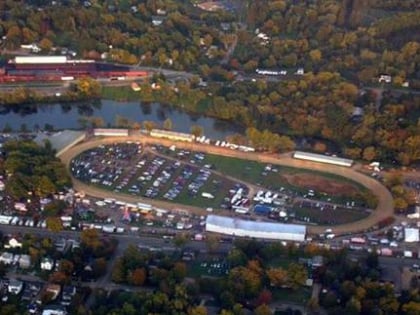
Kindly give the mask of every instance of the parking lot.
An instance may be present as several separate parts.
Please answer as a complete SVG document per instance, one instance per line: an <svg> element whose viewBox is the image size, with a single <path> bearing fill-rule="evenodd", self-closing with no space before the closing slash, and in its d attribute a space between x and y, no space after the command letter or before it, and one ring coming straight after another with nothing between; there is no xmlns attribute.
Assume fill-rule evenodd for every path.
<svg viewBox="0 0 420 315"><path fill-rule="evenodd" d="M204 158L203 154L186 151L179 152L183 157L189 156L187 161L180 156L180 160L159 155L158 147L146 148L137 143L128 142L102 146L84 152L73 160L71 164L71 170L74 176L84 182L99 186L113 191L141 197L171 201L177 203L202 207L211 209L228 208L228 200L230 200L230 190L239 189L240 185L221 176L215 175L209 167L197 165ZM247 188L242 186L243 190Z"/></svg>

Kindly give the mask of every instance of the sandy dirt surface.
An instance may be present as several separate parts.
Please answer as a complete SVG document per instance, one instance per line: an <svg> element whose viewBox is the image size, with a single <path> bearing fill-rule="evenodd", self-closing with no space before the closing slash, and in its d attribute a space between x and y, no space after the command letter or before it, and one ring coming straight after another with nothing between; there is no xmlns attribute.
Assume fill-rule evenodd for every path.
<svg viewBox="0 0 420 315"><path fill-rule="evenodd" d="M73 158L85 150L96 147L103 144L127 141L137 141L146 144L151 144L168 146L175 145L179 148L207 153L252 160L264 163L280 165L329 173L345 177L359 183L371 191L378 198L378 206L368 217L360 221L343 224L332 227L328 226L308 226L308 234L319 234L324 232L328 228L332 228L334 233L337 235L348 233L362 232L375 225L379 222L386 218L394 215L393 203L393 199L391 194L386 187L376 180L357 171L357 167L349 168L332 165L294 159L290 154L274 154L256 153L250 152L246 153L199 143L193 143L175 142L165 139L158 139L143 135L135 135L137 136L121 137L96 138L83 142L70 148L59 156L62 161L68 166ZM143 198L112 193L83 183L73 178L74 188L84 192L95 197L103 198L112 197L129 202L140 201L142 200L158 207L165 207L168 209L180 208L203 213L203 209L161 201L151 200L146 200Z"/></svg>
<svg viewBox="0 0 420 315"><path fill-rule="evenodd" d="M341 183L337 181L313 174L306 173L308 174L286 174L280 175L286 179L289 184L300 187L313 190L319 192L323 192L330 195L339 195L354 196L358 194L359 190L354 186L348 183Z"/></svg>

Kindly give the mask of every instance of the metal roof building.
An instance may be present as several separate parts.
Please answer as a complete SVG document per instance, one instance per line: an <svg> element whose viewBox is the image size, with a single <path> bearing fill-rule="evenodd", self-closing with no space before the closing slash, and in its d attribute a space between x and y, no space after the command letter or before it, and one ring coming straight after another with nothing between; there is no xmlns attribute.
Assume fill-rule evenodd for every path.
<svg viewBox="0 0 420 315"><path fill-rule="evenodd" d="M46 140L50 141L52 148L56 150L56 156L58 156L68 149L73 146L79 142L83 141L86 136L84 131L63 130L58 132L50 133L41 133L43 132L38 133L34 141L39 145L43 146Z"/></svg>
<svg viewBox="0 0 420 315"><path fill-rule="evenodd" d="M295 151L294 155L293 153L293 158L323 163L332 164L340 166L350 167L353 165L354 161L350 159L341 158L319 154L305 152L299 151Z"/></svg>
<svg viewBox="0 0 420 315"><path fill-rule="evenodd" d="M305 240L306 230L306 226L302 225L262 222L258 222L214 215L208 215L206 221L206 231L235 236L280 240L296 241L300 242Z"/></svg>

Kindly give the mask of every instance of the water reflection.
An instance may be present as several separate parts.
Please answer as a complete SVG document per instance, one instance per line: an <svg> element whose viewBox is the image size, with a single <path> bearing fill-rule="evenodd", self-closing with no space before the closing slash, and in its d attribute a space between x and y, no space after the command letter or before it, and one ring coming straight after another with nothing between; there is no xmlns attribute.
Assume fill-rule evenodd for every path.
<svg viewBox="0 0 420 315"><path fill-rule="evenodd" d="M104 122L106 126L114 126L117 116L126 118L130 121L136 121L141 122L147 120L153 121L160 127L167 118L171 119L174 131L189 132L192 125L196 124L202 126L206 136L216 139L223 139L228 135L243 131L241 127L235 126L231 123L198 115L194 115L188 114L170 106L153 103L125 102L118 102L106 100L89 102L33 105L5 106L0 106L0 131L7 125L12 127L15 131L24 123L28 129L34 129L48 125L52 126L56 129L79 129L82 127L80 123L81 119L88 117L101 118Z"/></svg>

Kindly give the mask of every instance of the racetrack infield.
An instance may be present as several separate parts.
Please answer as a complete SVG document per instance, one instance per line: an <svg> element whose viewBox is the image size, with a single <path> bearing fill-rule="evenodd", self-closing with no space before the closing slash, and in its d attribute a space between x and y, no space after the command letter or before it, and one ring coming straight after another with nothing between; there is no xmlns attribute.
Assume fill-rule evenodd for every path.
<svg viewBox="0 0 420 315"><path fill-rule="evenodd" d="M367 218L354 222L333 226L308 226L308 234L319 234L324 232L328 228L332 228L336 235L349 233L362 232L376 225L384 219L394 215L393 200L391 194L386 187L379 182L372 178L356 171L355 169L294 159L289 154L279 155L273 155L262 153L246 153L219 147L197 143L190 143L176 142L177 147L189 150L234 157L290 167L312 170L334 174L345 177L357 182L372 192L378 198L378 206ZM59 156L62 161L69 167L71 160L80 153L88 149L98 146L102 144L126 141L139 141L145 144L149 144L169 146L174 145L173 141L165 139L158 139L142 135L137 136L100 138L96 138L79 144L70 148ZM85 184L73 179L75 189L100 198L109 197L111 193ZM188 207L171 203L147 200L151 204L172 209L181 207L188 210L197 211L205 211L196 207ZM134 200L139 201L145 198L134 197L125 195L118 195L117 198L131 202Z"/></svg>

